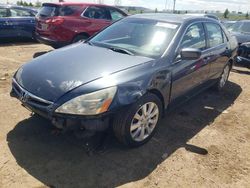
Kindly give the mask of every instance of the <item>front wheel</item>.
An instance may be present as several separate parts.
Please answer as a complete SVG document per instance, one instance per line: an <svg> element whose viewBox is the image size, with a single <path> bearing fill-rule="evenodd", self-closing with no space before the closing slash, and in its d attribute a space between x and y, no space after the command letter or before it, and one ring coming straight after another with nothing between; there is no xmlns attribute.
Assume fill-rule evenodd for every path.
<svg viewBox="0 0 250 188"><path fill-rule="evenodd" d="M113 124L113 129L116 136L119 141L128 146L133 147L139 146L149 141L154 134L158 125L159 118L161 117L162 111L162 104L158 97L154 94L148 93L126 110L126 111L119 114L115 118Z"/></svg>

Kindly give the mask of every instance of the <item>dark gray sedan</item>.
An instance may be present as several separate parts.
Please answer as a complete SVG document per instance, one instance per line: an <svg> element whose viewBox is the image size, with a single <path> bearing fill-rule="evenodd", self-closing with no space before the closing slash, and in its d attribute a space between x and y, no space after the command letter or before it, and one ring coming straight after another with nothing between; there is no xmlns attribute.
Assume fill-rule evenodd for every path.
<svg viewBox="0 0 250 188"><path fill-rule="evenodd" d="M138 146L144 144L154 135L159 121L164 111L174 106L198 92L212 86L220 90L224 87L228 78L236 51L237 43L217 21L209 18L162 14L143 14L128 17L116 22L87 41L68 46L41 56L22 66L14 75L11 95L19 99L25 107L36 113L49 119L57 127L61 129L71 129L80 128L86 131L103 131L111 125L118 140L129 146Z"/></svg>

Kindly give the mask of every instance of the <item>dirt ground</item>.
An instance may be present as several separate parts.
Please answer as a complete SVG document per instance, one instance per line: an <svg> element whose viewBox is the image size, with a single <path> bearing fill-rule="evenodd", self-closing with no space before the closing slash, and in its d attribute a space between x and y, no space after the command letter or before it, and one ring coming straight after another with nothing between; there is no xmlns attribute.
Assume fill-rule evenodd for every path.
<svg viewBox="0 0 250 188"><path fill-rule="evenodd" d="M9 96L11 77L16 69L24 63L36 56L52 49L46 45L27 43L17 44L7 44L0 46L0 187L21 187L25 188L30 187L40 188L49 187L59 188L64 187L117 187L117 186L134 188L141 187L250 187L250 74L250 70L236 67L231 74L229 83L223 92L219 94L209 90L202 93L166 116L160 123L160 127L154 138L148 143L140 148L132 149L125 148L116 141L112 133L105 135L98 135L89 141L76 139L71 133L63 134L57 134L48 121L37 116L30 116L30 112L21 106L19 101ZM98 143L102 143L100 147L93 152L87 152L87 150L95 148Z"/></svg>

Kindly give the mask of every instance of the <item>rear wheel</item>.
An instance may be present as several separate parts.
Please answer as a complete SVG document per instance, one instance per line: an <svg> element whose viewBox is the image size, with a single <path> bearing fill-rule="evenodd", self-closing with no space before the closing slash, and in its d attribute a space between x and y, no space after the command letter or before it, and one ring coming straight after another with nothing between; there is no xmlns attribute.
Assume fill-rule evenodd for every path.
<svg viewBox="0 0 250 188"><path fill-rule="evenodd" d="M139 146L149 141L154 134L156 130L160 116L161 118L162 111L162 104L159 98L153 94L149 93L144 96L138 101L130 107L126 111L119 114L117 116L114 120L113 125L113 129L116 136L119 141L128 146L132 147Z"/></svg>

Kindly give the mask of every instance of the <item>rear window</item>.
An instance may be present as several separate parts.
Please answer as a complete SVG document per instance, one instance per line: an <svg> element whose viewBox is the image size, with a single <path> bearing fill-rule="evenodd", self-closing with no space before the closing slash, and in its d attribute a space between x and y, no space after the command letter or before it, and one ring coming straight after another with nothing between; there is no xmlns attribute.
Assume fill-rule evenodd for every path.
<svg viewBox="0 0 250 188"><path fill-rule="evenodd" d="M50 5L46 5L44 6L39 10L38 15L40 17L45 17L62 16L70 16L81 10L81 7L79 6L64 6Z"/></svg>

